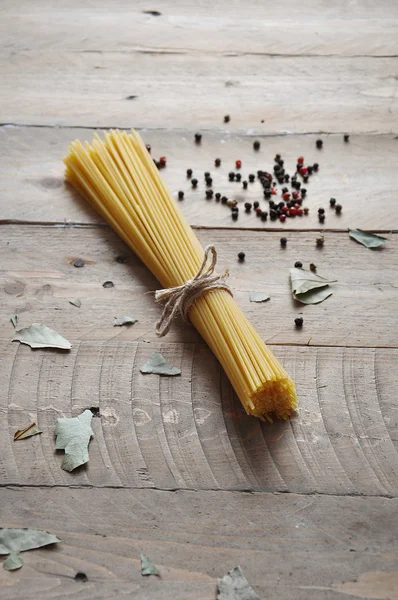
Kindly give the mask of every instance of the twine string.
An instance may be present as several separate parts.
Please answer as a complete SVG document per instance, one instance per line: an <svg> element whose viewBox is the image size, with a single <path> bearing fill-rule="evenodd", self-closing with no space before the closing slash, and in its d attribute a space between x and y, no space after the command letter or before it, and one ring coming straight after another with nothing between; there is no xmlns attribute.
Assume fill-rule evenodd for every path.
<svg viewBox="0 0 398 600"><path fill-rule="evenodd" d="M164 301L165 303L163 311L156 325L156 333L158 337L164 337L169 331L173 320L178 313L184 321L188 321L188 314L190 307L203 293L216 289L223 289L232 295L231 290L225 281L229 274L228 269L221 275L214 274L214 270L217 262L217 253L214 245L210 245L205 248L203 261L198 271L194 277L183 284L179 286L158 290L154 293L156 301ZM210 255L210 264L206 267Z"/></svg>

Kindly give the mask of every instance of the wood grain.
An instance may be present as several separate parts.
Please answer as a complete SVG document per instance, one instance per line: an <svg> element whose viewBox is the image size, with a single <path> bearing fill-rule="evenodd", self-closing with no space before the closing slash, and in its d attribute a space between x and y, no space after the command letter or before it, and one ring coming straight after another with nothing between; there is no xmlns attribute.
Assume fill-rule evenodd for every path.
<svg viewBox="0 0 398 600"><path fill-rule="evenodd" d="M221 2L214 3L207 1L195 2L162 0L158 5L159 16L148 15L148 4L144 1L129 3L123 1L113 2L111 12L106 2L57 2L57 11L50 1L32 2L24 0L19 2L17 10L13 2L2 2L2 42L5 48L15 52L31 49L47 53L51 49L91 52L149 52L180 53L199 52L216 54L228 53L298 55L381 56L396 55L398 51L396 32L398 13L396 5L385 0L376 4L363 1L354 3L314 1L297 4L292 0L282 0L274 5L253 0L240 5Z"/></svg>
<svg viewBox="0 0 398 600"><path fill-rule="evenodd" d="M238 564L260 597L268 600L344 600L351 597L361 598L397 599L396 590L390 586L395 582L398 551L396 537L397 499L306 496L290 494L253 494L226 492L161 492L154 490L105 490L73 489L31 489L11 488L2 491L2 521L8 526L48 529L64 539L58 546L23 553L24 567L13 574L0 569L0 582L3 598L21 600L33 594L44 600L63 598L103 599L133 597L139 600L214 600L216 596L216 579ZM160 567L161 578L141 576L139 558L142 551ZM78 583L73 579L79 570L88 576L88 583Z"/></svg>
<svg viewBox="0 0 398 600"><path fill-rule="evenodd" d="M117 342L75 342L71 352L33 351L25 346L1 342L2 366L1 387L4 391L0 405L2 453L0 460L1 484L38 486L78 486L175 489L210 489L391 496L398 496L398 405L396 395L397 377L395 368L398 350L275 347L275 353L296 381L300 413L291 421L269 425L246 415L215 358L203 344L188 344ZM90 445L90 463L71 474L60 469L62 457L54 451L54 430L57 417L75 416L90 406L99 406L101 417L92 421L95 436ZM180 378L163 378L141 374L140 369L154 351L159 351L183 372ZM33 421L37 423L43 434L17 443L12 441L14 431Z"/></svg>
<svg viewBox="0 0 398 600"><path fill-rule="evenodd" d="M253 132L246 135L236 135L228 130L223 133L204 132L201 146L194 144L192 133L182 132L145 130L141 132L145 141L151 144L153 156L167 155L168 165L161 173L171 192L185 191L185 200L179 204L192 225L217 227L301 229L320 228L317 211L319 207L326 207L327 213L324 228L341 229L360 227L375 230L398 229L398 213L396 209L398 157L398 141L392 136L351 136L350 143L345 144L341 135L322 137L324 144L322 151L316 150L315 141L320 136L255 136ZM66 220L79 223L97 223L101 220L63 181L64 168L61 159L67 152L69 143L77 137L83 142L94 138L92 130L0 127L0 155L3 166L2 191L0 202L0 219L13 219L40 222L62 222ZM308 191L306 203L310 210L309 217L290 219L283 225L269 220L264 223L252 213L247 215L241 206L241 215L237 222L232 221L230 209L213 201L206 201L203 173L210 170L213 178L213 190L229 197L238 197L242 205L244 201L260 201L265 210L269 204L263 200L263 191L259 183L250 184L247 191L243 191L242 184L229 182L228 173L234 169L237 157L242 160L242 180L259 169L272 170L274 157L277 152L283 155L288 173L294 171L298 156L303 155L309 164L320 163L320 170L306 187ZM343 213L338 217L327 207L332 196L343 205ZM198 189L193 191L185 172L190 166L199 180ZM261 140L260 152L253 151L253 139ZM215 157L222 158L222 166L218 169L213 166Z"/></svg>
<svg viewBox="0 0 398 600"><path fill-rule="evenodd" d="M384 249L372 251L356 243L345 233L326 233L324 248L316 248L317 232L289 232L287 249L281 249L279 232L256 232L217 230L196 230L202 245L215 244L219 257L218 269L230 268L230 283L237 301L267 343L328 346L398 347L398 329L396 271L397 234L388 235L389 241ZM161 313L161 306L155 303L152 293L160 285L147 269L126 247L110 229L2 225L4 243L0 251L0 338L8 340L14 335L10 317L17 312L19 316L18 328L28 326L33 322L42 322L69 338L79 340L155 341L154 325ZM307 269L313 261L321 275L338 281L331 286L334 294L321 305L306 306L292 301L289 271L299 259ZM201 340L193 328L177 321L166 342L197 342ZM114 327L114 316L129 315L140 321L132 327ZM272 297L269 302L260 305L249 301L250 291L264 291ZM301 331L295 328L294 319L300 315L304 317L304 326ZM75 268L72 261L81 257L88 263L82 268ZM68 301L77 297L83 302L81 308L73 307ZM238 263L237 253L245 250L245 263ZM101 285L108 280L114 281L114 288L106 289ZM119 256L124 256L128 263L120 264L115 260Z"/></svg>
<svg viewBox="0 0 398 600"><path fill-rule="evenodd" d="M397 133L396 58L376 58L361 57L342 59L338 57L288 57L226 54L215 60L212 54L139 53L97 52L69 52L50 48L47 52L2 50L0 57L3 67L3 98L0 123L50 126L184 128L190 130L216 128L223 129L223 114L230 113L233 119L233 130L241 132L251 128L257 133L279 133L290 131L297 133L319 132L384 133ZM125 100L130 95L139 96L134 100Z"/></svg>

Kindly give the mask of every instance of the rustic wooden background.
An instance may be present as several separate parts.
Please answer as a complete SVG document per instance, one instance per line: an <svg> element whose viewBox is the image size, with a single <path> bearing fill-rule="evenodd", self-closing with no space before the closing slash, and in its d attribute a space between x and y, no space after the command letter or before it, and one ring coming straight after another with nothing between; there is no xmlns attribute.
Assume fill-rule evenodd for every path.
<svg viewBox="0 0 398 600"><path fill-rule="evenodd" d="M398 209L398 97L398 5L390 0L214 1L206 0L100 1L3 0L0 7L1 80L0 307L0 504L1 526L46 528L65 540L57 547L24 553L25 566L14 574L0 569L1 599L112 598L212 600L216 597L215 579L239 564L260 596L268 600L341 600L347 597L398 600L398 374ZM61 159L72 139L90 140L96 128L137 127L156 155L167 154L168 167L162 172L172 191L186 191L182 207L202 243L215 243L221 267L229 266L235 297L297 382L300 405L298 416L290 422L268 425L246 416L213 355L191 327L179 325L160 343L152 330L160 310L146 292L156 288L156 281L109 228L64 184ZM185 168L212 171L215 156L223 158L223 167L214 176L216 190L231 193L226 174L239 157L246 173L271 166L274 153L281 152L292 168L299 153L320 164L320 171L308 187L309 216L286 223L262 223L252 213L232 222L228 209L203 199L203 185L193 192L185 179ZM76 415L90 406L99 406L87 467L70 474L60 469L62 457L53 450L56 417ZM297 307L291 300L287 271L296 260L316 263L320 273L338 280L332 297L319 306ZM17 312L20 327L41 321L73 341L71 353L34 350L11 342L14 331L9 317ZM139 369L153 351L158 349L183 371L181 378L167 379L141 375ZM389 244L380 251L370 251L349 239L347 229L358 227L388 233ZM161 569L162 579L140 577L139 553L146 553ZM44 434L18 443L11 441L14 431L35 420ZM324 227L318 224L317 207L326 206L331 195L344 205L340 218L328 210ZM140 320L133 328L113 328L113 316L129 313ZM263 305L249 304L248 293L254 290L269 292L271 301ZM314 248L321 227L326 238L323 250ZM306 321L301 331L294 329L294 318L301 313ZM282 229L290 242L284 252L278 244ZM72 263L78 256L86 259L86 267L77 270ZM201 146L192 143L195 130L204 134ZM254 185L245 194L254 201L260 192ZM87 574L86 584L73 579L79 570ZM253 153L252 140L261 139L261 152ZM236 254L244 249L247 261L239 265ZM325 140L322 152L314 147L318 136ZM68 303L76 296L83 301L80 309ZM106 279L115 282L112 290L101 287ZM350 134L350 144L344 144L342 134Z"/></svg>

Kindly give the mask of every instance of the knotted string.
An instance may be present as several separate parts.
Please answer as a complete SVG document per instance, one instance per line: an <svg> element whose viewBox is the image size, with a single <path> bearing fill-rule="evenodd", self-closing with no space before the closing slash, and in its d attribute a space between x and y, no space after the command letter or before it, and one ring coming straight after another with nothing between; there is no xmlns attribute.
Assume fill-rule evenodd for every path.
<svg viewBox="0 0 398 600"><path fill-rule="evenodd" d="M198 271L194 277L179 286L155 291L155 297L156 301L166 301L161 317L156 325L156 333L159 338L166 335L170 329L174 317L179 313L184 321L188 321L188 314L190 306L205 292L216 289L223 289L232 295L232 293L225 281L229 274L227 269L222 275L213 274L217 260L217 253L215 247L211 245L205 248L203 261ZM206 264L211 253L210 265L206 268Z"/></svg>

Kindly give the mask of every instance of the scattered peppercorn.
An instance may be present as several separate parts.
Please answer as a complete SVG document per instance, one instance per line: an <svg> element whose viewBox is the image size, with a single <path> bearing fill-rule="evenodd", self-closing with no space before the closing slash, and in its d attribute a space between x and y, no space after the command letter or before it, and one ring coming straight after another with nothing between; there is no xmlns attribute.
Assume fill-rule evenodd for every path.
<svg viewBox="0 0 398 600"><path fill-rule="evenodd" d="M221 199L221 203L223 204L227 204L228 200L229 199L225 196L222 196Z"/></svg>
<svg viewBox="0 0 398 600"><path fill-rule="evenodd" d="M207 186L210 187L212 186L213 181L211 177L207 177L205 181Z"/></svg>
<svg viewBox="0 0 398 600"><path fill-rule="evenodd" d="M248 202L247 202L243 205L245 206L245 210L246 212L250 212L252 208L252 204Z"/></svg>
<svg viewBox="0 0 398 600"><path fill-rule="evenodd" d="M335 205L335 210L336 214L340 214L342 210L342 205L338 204Z"/></svg>
<svg viewBox="0 0 398 600"><path fill-rule="evenodd" d="M213 194L213 190L206 190L205 195L206 193L206 199L210 200L211 198L212 200Z"/></svg>
<svg viewBox="0 0 398 600"><path fill-rule="evenodd" d="M215 167L220 167L221 165L221 160L220 158L216 158L215 161Z"/></svg>
<svg viewBox="0 0 398 600"><path fill-rule="evenodd" d="M165 156L161 156L163 157L160 157L159 162L162 168L166 167L166 164L167 160Z"/></svg>
<svg viewBox="0 0 398 600"><path fill-rule="evenodd" d="M319 168L319 164L318 163L314 163L313 166L313 168L314 172L318 172Z"/></svg>
<svg viewBox="0 0 398 600"><path fill-rule="evenodd" d="M299 317L295 318L295 324L297 328L301 328L303 325L303 319L302 317Z"/></svg>
<svg viewBox="0 0 398 600"><path fill-rule="evenodd" d="M299 156L297 159L297 164L302 165L303 165L304 161L304 157L303 156Z"/></svg>
<svg viewBox="0 0 398 600"><path fill-rule="evenodd" d="M309 214L309 209L308 207L304 207L303 211L306 216Z"/></svg>
<svg viewBox="0 0 398 600"><path fill-rule="evenodd" d="M239 213L239 207L235 206L234 205L231 209L231 212Z"/></svg>
<svg viewBox="0 0 398 600"><path fill-rule="evenodd" d="M184 198L184 193L183 191L179 191L178 194L178 198L179 200L183 200Z"/></svg>
<svg viewBox="0 0 398 600"><path fill-rule="evenodd" d="M323 214L325 213L325 209L323 208L319 208L318 210L318 214Z"/></svg>
<svg viewBox="0 0 398 600"><path fill-rule="evenodd" d="M260 149L260 142L257 140L253 142L253 148L256 152L257 151Z"/></svg>
<svg viewBox="0 0 398 600"><path fill-rule="evenodd" d="M239 252L238 254L238 258L240 262L243 262L245 259L245 253L243 252Z"/></svg>
<svg viewBox="0 0 398 600"><path fill-rule="evenodd" d="M74 267L79 268L84 267L86 263L84 259L80 258L78 258L74 260L72 264L73 264Z"/></svg>
<svg viewBox="0 0 398 600"><path fill-rule="evenodd" d="M280 160L281 159L281 155L279 153L275 155L274 161L276 162Z"/></svg>
<svg viewBox="0 0 398 600"><path fill-rule="evenodd" d="M301 261L296 261L294 265L295 268L302 268L303 265Z"/></svg>
<svg viewBox="0 0 398 600"><path fill-rule="evenodd" d="M290 209L289 207L289 213L288 213L290 217L295 217L297 213L297 209L295 207L291 207Z"/></svg>
<svg viewBox="0 0 398 600"><path fill-rule="evenodd" d="M105 288L113 288L114 286L113 282L111 281L106 281L101 285Z"/></svg>
<svg viewBox="0 0 398 600"><path fill-rule="evenodd" d="M317 267L316 266L314 263L311 263L310 266L310 270L313 272L315 272Z"/></svg>
<svg viewBox="0 0 398 600"><path fill-rule="evenodd" d="M257 209L259 207L259 203L258 201L254 201L253 205L254 209Z"/></svg>
<svg viewBox="0 0 398 600"><path fill-rule="evenodd" d="M350 142L349 141L350 136L347 134L345 134L344 137L344 142L346 143Z"/></svg>
<svg viewBox="0 0 398 600"><path fill-rule="evenodd" d="M187 178L191 178L191 177L193 173L192 169L187 169L186 174L187 174Z"/></svg>
<svg viewBox="0 0 398 600"><path fill-rule="evenodd" d="M241 168L242 164L242 161L238 159L238 160L235 161L235 165L237 169Z"/></svg>
<svg viewBox="0 0 398 600"><path fill-rule="evenodd" d="M312 175L313 171L313 166L309 165L308 168L308 175Z"/></svg>
<svg viewBox="0 0 398 600"><path fill-rule="evenodd" d="M261 207L257 207L256 209L255 207L256 216L259 217L261 216L262 211Z"/></svg>
<svg viewBox="0 0 398 600"><path fill-rule="evenodd" d="M230 172L228 176L229 177L229 181L231 181L231 182L235 180L235 174L234 172Z"/></svg>
<svg viewBox="0 0 398 600"><path fill-rule="evenodd" d="M278 216L277 212L273 209L271 209L270 212L270 218L273 222L274 221L278 218Z"/></svg>
<svg viewBox="0 0 398 600"><path fill-rule="evenodd" d="M198 180L195 178L191 180L192 187L195 188L196 188L198 184Z"/></svg>
<svg viewBox="0 0 398 600"><path fill-rule="evenodd" d="M235 222L237 220L239 215L238 214L237 212L233 212L232 214L232 218Z"/></svg>
<svg viewBox="0 0 398 600"><path fill-rule="evenodd" d="M225 115L224 118L224 123L228 123L230 120L230 115Z"/></svg>
<svg viewBox="0 0 398 600"><path fill-rule="evenodd" d="M253 174L249 174L248 178L249 178L250 183L253 183L255 180L255 175Z"/></svg>
<svg viewBox="0 0 398 600"><path fill-rule="evenodd" d="M207 179L209 177L211 177L211 173L209 172L204 172L204 178Z"/></svg>
<svg viewBox="0 0 398 600"><path fill-rule="evenodd" d="M330 206L333 207L336 205L336 199L334 198L330 198Z"/></svg>
<svg viewBox="0 0 398 600"><path fill-rule="evenodd" d="M324 236L319 236L321 237L316 238L316 246L319 247L323 247L324 243Z"/></svg>
<svg viewBox="0 0 398 600"><path fill-rule="evenodd" d="M303 176L303 181L304 183L308 183L309 178L308 175L304 175L306 176Z"/></svg>
<svg viewBox="0 0 398 600"><path fill-rule="evenodd" d="M281 239L280 237L280 243L283 248L285 248L287 244L287 239L286 237L282 237Z"/></svg>
<svg viewBox="0 0 398 600"><path fill-rule="evenodd" d="M221 198L221 195L218 191L215 195L216 202L217 200L218 202Z"/></svg>
<svg viewBox="0 0 398 600"><path fill-rule="evenodd" d="M298 208L297 211L297 215L301 217L303 214L303 210L302 208Z"/></svg>
<svg viewBox="0 0 398 600"><path fill-rule="evenodd" d="M321 214L323 213L319 214L318 213L318 218L320 223L323 224L325 220L325 214Z"/></svg>
<svg viewBox="0 0 398 600"><path fill-rule="evenodd" d="M201 144L202 136L202 135L198 133L195 133L194 139L195 137L195 143L199 144L200 142Z"/></svg>
<svg viewBox="0 0 398 600"><path fill-rule="evenodd" d="M241 181L241 177L242 177L240 173L237 173L235 176L236 181L239 182Z"/></svg>
<svg viewBox="0 0 398 600"><path fill-rule="evenodd" d="M124 264L127 263L128 259L126 256L120 255L121 256L117 256L115 260L116 260L116 262L120 264Z"/></svg>
<svg viewBox="0 0 398 600"><path fill-rule="evenodd" d="M285 222L286 218L286 214L281 214L279 215L279 219L281 222Z"/></svg>
<svg viewBox="0 0 398 600"><path fill-rule="evenodd" d="M319 140L316 140L316 148L318 149L322 149L323 145L323 141L321 139L317 139Z"/></svg>
<svg viewBox="0 0 398 600"><path fill-rule="evenodd" d="M261 214L261 219L262 221L266 221L268 217L268 213L266 211L262 211Z"/></svg>
<svg viewBox="0 0 398 600"><path fill-rule="evenodd" d="M245 179L242 183L243 185L243 189L247 189L248 185L248 183Z"/></svg>

